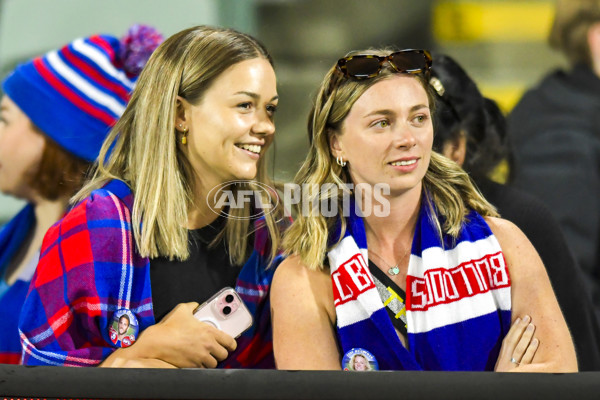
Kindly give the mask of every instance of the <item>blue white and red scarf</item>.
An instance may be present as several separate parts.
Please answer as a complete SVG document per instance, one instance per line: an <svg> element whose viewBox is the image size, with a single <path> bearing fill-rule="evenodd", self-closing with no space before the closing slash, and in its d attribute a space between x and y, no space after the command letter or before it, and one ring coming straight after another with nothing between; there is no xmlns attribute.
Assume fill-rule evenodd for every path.
<svg viewBox="0 0 600 400"><path fill-rule="evenodd" d="M342 355L354 348L364 349L374 355L381 370L493 370L504 337L508 331L511 321L511 287L509 273L500 245L483 218L473 210L469 213L457 239L445 235L441 239L432 221L429 207L425 204L421 208L414 235L406 283L407 349L402 345L378 293L368 266L368 254L364 224L362 218L354 214L347 218L347 229L343 239L328 253L337 319L337 333Z"/></svg>

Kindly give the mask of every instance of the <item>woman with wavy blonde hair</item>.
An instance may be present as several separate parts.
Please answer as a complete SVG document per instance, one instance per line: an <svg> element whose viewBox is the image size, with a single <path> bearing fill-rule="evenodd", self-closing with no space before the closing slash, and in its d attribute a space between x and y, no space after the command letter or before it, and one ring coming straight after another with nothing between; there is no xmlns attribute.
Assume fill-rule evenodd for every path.
<svg viewBox="0 0 600 400"><path fill-rule="evenodd" d="M273 187L266 174L265 154L275 135L274 119L278 98L271 57L257 39L230 29L200 26L184 30L168 38L153 54L142 73L125 112L104 143L93 177L74 198L78 203L62 221L48 232L38 269L20 326L24 339L25 364L45 364L160 367L269 367L274 364L270 348L270 322L266 295L272 276L278 246L277 216L269 211L269 190L257 191L261 187ZM254 316L254 325L236 340L215 327L194 319L193 311L223 287L234 286ZM109 328L116 316L126 312L139 332L125 345L112 339ZM64 284L65 304L47 297L46 292ZM60 327L45 322L45 314L66 319ZM252 192L255 201L227 201ZM37 333L42 329L49 333L42 338Z"/></svg>
<svg viewBox="0 0 600 400"><path fill-rule="evenodd" d="M342 356L360 351L370 352L381 369L537 371L575 371L577 366L570 336L539 257L525 236L514 225L498 217L493 207L480 195L465 172L453 162L432 151L433 135L432 115L434 102L428 78L432 60L428 52L421 50L392 51L383 49L351 53L334 64L322 83L309 119L310 151L295 180L304 187L328 188L336 184L341 190L313 190L303 196L310 205L333 201L339 212L333 217L316 207L299 208L296 220L284 235L283 246L289 256L276 271L271 291L275 359L279 369L340 369ZM309 351L318 357L302 357Z"/></svg>

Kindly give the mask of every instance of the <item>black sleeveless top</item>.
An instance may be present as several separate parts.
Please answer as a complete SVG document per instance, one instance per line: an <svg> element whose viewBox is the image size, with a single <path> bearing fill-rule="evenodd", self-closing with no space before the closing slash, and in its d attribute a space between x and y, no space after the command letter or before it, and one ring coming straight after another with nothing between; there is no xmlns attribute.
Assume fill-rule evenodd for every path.
<svg viewBox="0 0 600 400"><path fill-rule="evenodd" d="M221 240L216 246L209 248L208 245L223 228L225 221L225 217L220 217L211 224L202 228L188 231L190 257L184 261L179 261L175 259L171 261L164 257L155 258L150 260L150 274L153 306L155 319L157 323L179 303L195 301L201 304L222 288L227 286L234 287L241 267L230 264L226 240Z"/></svg>

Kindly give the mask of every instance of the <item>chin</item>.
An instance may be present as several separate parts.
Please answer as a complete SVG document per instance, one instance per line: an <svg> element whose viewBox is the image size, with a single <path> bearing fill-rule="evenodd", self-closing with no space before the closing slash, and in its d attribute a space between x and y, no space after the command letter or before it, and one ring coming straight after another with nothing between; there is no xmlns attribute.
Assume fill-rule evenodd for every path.
<svg viewBox="0 0 600 400"><path fill-rule="evenodd" d="M16 192L13 188L9 186L3 185L0 182L0 193L2 193L2 194L14 197L18 197Z"/></svg>
<svg viewBox="0 0 600 400"><path fill-rule="evenodd" d="M236 180L252 180L256 178L257 174L257 169L258 168L254 167L253 168L249 168L237 171L232 174Z"/></svg>

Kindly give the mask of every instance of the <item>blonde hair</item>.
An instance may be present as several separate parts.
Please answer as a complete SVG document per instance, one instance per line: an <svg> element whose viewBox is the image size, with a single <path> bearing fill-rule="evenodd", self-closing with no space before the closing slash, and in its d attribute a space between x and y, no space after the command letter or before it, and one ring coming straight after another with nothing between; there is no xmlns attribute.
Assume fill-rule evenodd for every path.
<svg viewBox="0 0 600 400"><path fill-rule="evenodd" d="M234 30L204 26L198 26L181 31L165 40L153 53L140 76L127 108L104 142L92 178L72 200L80 201L112 179L120 179L127 183L135 194L132 216L132 227L139 255L152 258L159 256L184 260L189 257L187 223L188 211L194 207L194 178L202 179L194 170L177 143L175 124L178 95L192 104L198 104L209 87L226 69L242 61L262 57L273 63L264 47L252 37ZM241 264L245 261L250 230L250 205L246 204L244 208L232 208L224 229L213 241L213 245L224 236L227 240L230 259L234 264ZM279 244L279 233L276 222L276 215L268 214L265 219L271 238L270 260L275 257ZM260 158L256 181L273 186L266 173L266 159ZM243 185L234 185L239 189L244 189ZM246 186L251 187L251 181Z"/></svg>
<svg viewBox="0 0 600 400"><path fill-rule="evenodd" d="M348 370L353 371L355 371L354 362L355 364L355 359L358 357L362 357L365 361L366 372L367 371L372 371L373 369L368 359L365 355L360 353L355 353L351 358L348 363Z"/></svg>
<svg viewBox="0 0 600 400"><path fill-rule="evenodd" d="M551 47L564 53L572 64L583 63L591 67L593 66L588 41L588 32L591 26L600 21L600 0L557 0L554 20L548 40Z"/></svg>
<svg viewBox="0 0 600 400"><path fill-rule="evenodd" d="M334 65L326 75L317 94L313 108L309 116L308 132L311 143L308 154L295 178L295 183L313 185L333 184L339 187L352 182L346 171L336 163L331 154L329 143L333 134L341 134L341 126L354 104L368 88L396 73L386 64L378 76L370 79L360 80L341 78ZM443 226L435 219L440 235L445 232L456 238L464 221L469 209L473 209L485 216L497 216L494 207L486 201L473 184L468 176L457 164L437 153L432 152L429 166L423 181L423 195L428 207L435 205L437 212L444 220ZM283 247L286 254L297 254L308 268L314 270L323 268L325 254L329 249L329 236L338 217L326 217L322 215L304 215L298 208L297 217L283 237ZM434 104L433 90L422 75L412 75L420 82L427 94L432 113ZM320 193L316 191L306 196L309 204L331 197L331 193ZM369 50L351 53L386 55L391 53L389 49ZM342 194L338 193L337 204L338 216L343 214ZM346 228L345 219L341 219L341 234L338 240L343 236Z"/></svg>

